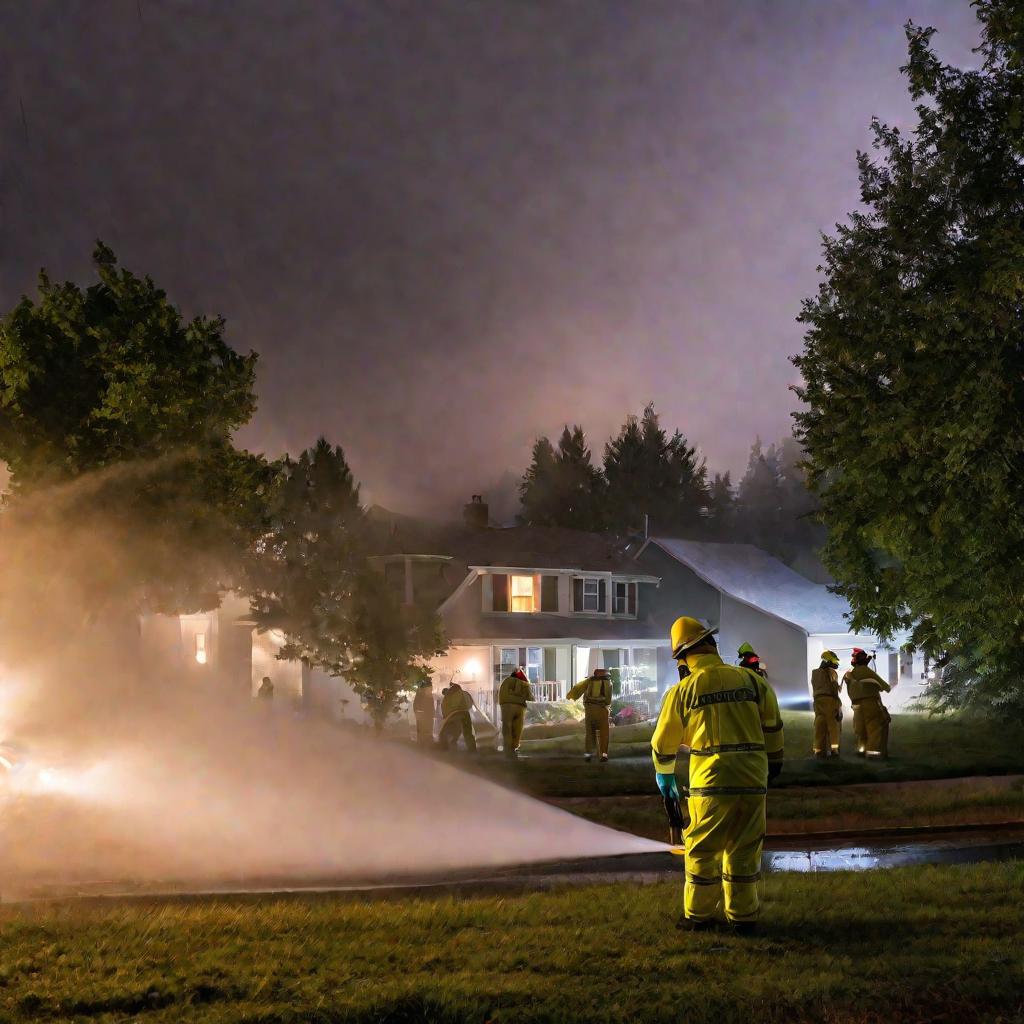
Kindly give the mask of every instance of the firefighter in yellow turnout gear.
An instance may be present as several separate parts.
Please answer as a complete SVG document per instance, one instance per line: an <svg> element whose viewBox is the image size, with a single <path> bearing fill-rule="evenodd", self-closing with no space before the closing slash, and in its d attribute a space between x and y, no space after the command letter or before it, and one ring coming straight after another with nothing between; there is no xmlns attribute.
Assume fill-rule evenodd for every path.
<svg viewBox="0 0 1024 1024"><path fill-rule="evenodd" d="M688 797L690 822L685 835L686 858L685 915L680 927L694 930L711 926L716 905L724 894L725 917L739 931L751 930L758 917L761 855L766 825L766 783L781 771L783 755L783 727L775 694L765 680L755 672L725 664L718 653L712 630L693 618L682 617L672 626L672 650L680 668L680 682L667 692L652 740L653 759L662 796L679 795L675 777L676 754L682 743L690 747Z"/></svg>
<svg viewBox="0 0 1024 1024"><path fill-rule="evenodd" d="M883 759L888 757L888 736L891 717L881 701L881 691L890 691L891 686L870 668L868 654L861 649L855 648L852 653L852 668L842 677L854 711L853 725L858 745L858 756Z"/></svg>
<svg viewBox="0 0 1024 1024"><path fill-rule="evenodd" d="M814 729L813 752L815 757L822 759L830 756L838 757L840 750L842 707L839 695L839 684L837 670L839 663L838 655L829 650L823 652L820 666L812 671L811 680L814 714Z"/></svg>
<svg viewBox="0 0 1024 1024"><path fill-rule="evenodd" d="M462 736L467 752L476 752L476 743L471 714L475 704L471 695L454 682L444 692L441 707L443 719L438 738L438 744L441 750L448 750L450 746L457 743L460 735Z"/></svg>
<svg viewBox="0 0 1024 1024"><path fill-rule="evenodd" d="M500 685L498 695L501 717L503 749L506 758L516 758L524 726L527 701L533 701L533 696L529 681L522 669L518 668L504 679Z"/></svg>
<svg viewBox="0 0 1024 1024"><path fill-rule="evenodd" d="M600 762L608 761L609 735L609 711L612 699L612 686L610 676L606 669L600 668L594 670L593 674L575 685L567 694L567 699L578 699L582 697L584 701L586 738L585 743L585 759L590 762L596 748L600 756Z"/></svg>
<svg viewBox="0 0 1024 1024"><path fill-rule="evenodd" d="M435 708L431 680L425 677L419 683L413 702L413 710L415 715L417 738L418 745L429 746L433 741L433 724Z"/></svg>

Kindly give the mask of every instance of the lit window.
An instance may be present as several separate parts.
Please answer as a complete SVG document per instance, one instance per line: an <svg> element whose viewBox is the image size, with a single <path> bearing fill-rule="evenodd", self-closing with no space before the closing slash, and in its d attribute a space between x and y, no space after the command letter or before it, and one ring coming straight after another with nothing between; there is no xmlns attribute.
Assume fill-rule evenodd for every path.
<svg viewBox="0 0 1024 1024"><path fill-rule="evenodd" d="M534 586L534 576L513 576L511 578L511 612L531 613L535 611Z"/></svg>
<svg viewBox="0 0 1024 1024"><path fill-rule="evenodd" d="M195 659L197 663L201 665L207 663L206 638L206 634L198 631L195 635Z"/></svg>
<svg viewBox="0 0 1024 1024"><path fill-rule="evenodd" d="M584 579L583 584L583 611L598 612L602 611L600 599L600 581L596 579Z"/></svg>

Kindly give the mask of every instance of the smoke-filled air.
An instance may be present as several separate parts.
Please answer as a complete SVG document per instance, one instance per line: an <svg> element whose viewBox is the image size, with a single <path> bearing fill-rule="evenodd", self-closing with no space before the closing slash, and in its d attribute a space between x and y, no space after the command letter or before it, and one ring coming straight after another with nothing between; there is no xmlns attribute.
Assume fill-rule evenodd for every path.
<svg viewBox="0 0 1024 1024"><path fill-rule="evenodd" d="M36 494L5 515L0 553L0 629L3 757L14 765L1 797L5 838L0 869L7 895L40 887L116 882L146 887L244 885L274 879L334 881L540 861L565 856L614 854L660 848L654 843L595 825L417 754L400 744L375 742L320 722L264 713L260 702L197 686L143 662L140 656L137 581L164 558L203 558L199 550L166 551L143 529L126 529L121 519L88 514L96 494L116 472L120 490L133 474L144 488L150 472L136 467L95 474Z"/></svg>

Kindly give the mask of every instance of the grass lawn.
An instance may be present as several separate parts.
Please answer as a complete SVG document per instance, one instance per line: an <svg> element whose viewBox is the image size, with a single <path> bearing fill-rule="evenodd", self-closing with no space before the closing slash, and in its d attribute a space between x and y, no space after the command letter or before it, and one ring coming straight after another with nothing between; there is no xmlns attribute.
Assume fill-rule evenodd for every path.
<svg viewBox="0 0 1024 1024"><path fill-rule="evenodd" d="M717 932L683 936L671 926L680 909L680 886L618 884L512 897L356 902L331 897L150 904L69 904L0 909L0 1019L7 1021L261 1022L468 1022L557 1021L744 1022L967 1022L1024 1020L1024 865L993 864L974 867L905 869L868 875L775 875L764 882L765 920L761 935L746 940Z"/></svg>
<svg viewBox="0 0 1024 1024"><path fill-rule="evenodd" d="M1024 823L1024 780L1020 776L994 779L959 779L933 783L926 782L872 786L828 787L794 787L768 792L768 836L785 836L824 831L977 824L1014 821ZM658 795L629 796L545 798L559 807L603 825L661 841L666 839L665 811Z"/></svg>
<svg viewBox="0 0 1024 1024"><path fill-rule="evenodd" d="M852 717L848 712L843 724L843 757L837 762L819 762L810 757L813 717L810 712L785 713L787 763L778 783L779 788L899 781L1024 772L1024 726L959 715L932 717L921 715L895 715L891 731L889 762L867 762L853 756ZM650 795L654 783L649 743L651 724L613 728L610 764L584 764L582 731L522 743L523 760L511 764L496 756L482 756L477 760L455 757L455 763L530 794L544 797ZM684 772L685 758L680 758L680 772Z"/></svg>

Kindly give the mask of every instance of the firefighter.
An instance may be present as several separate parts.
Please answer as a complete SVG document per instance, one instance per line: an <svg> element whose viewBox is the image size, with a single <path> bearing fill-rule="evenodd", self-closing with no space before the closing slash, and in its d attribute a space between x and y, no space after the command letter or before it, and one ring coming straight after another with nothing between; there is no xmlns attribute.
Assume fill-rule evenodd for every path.
<svg viewBox="0 0 1024 1024"><path fill-rule="evenodd" d="M471 695L454 682L448 688L442 702L442 711L443 719L438 738L438 745L444 751L457 742L461 733L467 752L476 752L476 743L471 714L475 704Z"/></svg>
<svg viewBox="0 0 1024 1024"><path fill-rule="evenodd" d="M812 671L811 680L814 714L814 730L813 753L816 758L838 757L840 750L842 707L839 695L839 684L837 670L839 663L838 655L827 649L822 653L820 666Z"/></svg>
<svg viewBox="0 0 1024 1024"><path fill-rule="evenodd" d="M517 758L525 720L526 704L534 699L528 678L520 666L500 683L498 695L501 717L503 749L505 756L509 758Z"/></svg>
<svg viewBox="0 0 1024 1024"><path fill-rule="evenodd" d="M433 741L433 720L435 711L431 679L426 677L420 680L413 702L413 708L415 716L417 743L421 746L430 746Z"/></svg>
<svg viewBox="0 0 1024 1024"><path fill-rule="evenodd" d="M263 676L257 692L257 698L266 701L273 701L274 695L274 684L269 676Z"/></svg>
<svg viewBox="0 0 1024 1024"><path fill-rule="evenodd" d="M610 676L606 669L598 668L587 678L576 684L567 694L567 699L576 699L583 698L585 713L585 761L591 761L596 747L602 762L608 762L609 736L609 711L612 699L612 688Z"/></svg>
<svg viewBox="0 0 1024 1024"><path fill-rule="evenodd" d="M745 642L738 648L739 666L756 672L767 680L767 672L761 664L760 659L758 655L749 643Z"/></svg>
<svg viewBox="0 0 1024 1024"><path fill-rule="evenodd" d="M891 717L881 701L881 691L890 691L891 686L869 667L869 655L859 647L852 650L851 669L846 672L842 681L845 686L854 711L853 725L858 745L858 756L885 760L888 756L888 736Z"/></svg>
<svg viewBox="0 0 1024 1024"><path fill-rule="evenodd" d="M686 874L682 930L701 930L712 926L715 907L724 894L725 919L741 934L754 930L758 915L761 853L766 826L766 793L768 781L778 775L783 765L783 726L775 693L758 673L722 662L713 635L717 631L690 617L680 617L671 628L671 646L679 667L680 681L666 693L651 745L658 786L664 797L680 796L675 774L677 751L682 743L690 748L688 783L689 824L685 832Z"/></svg>

